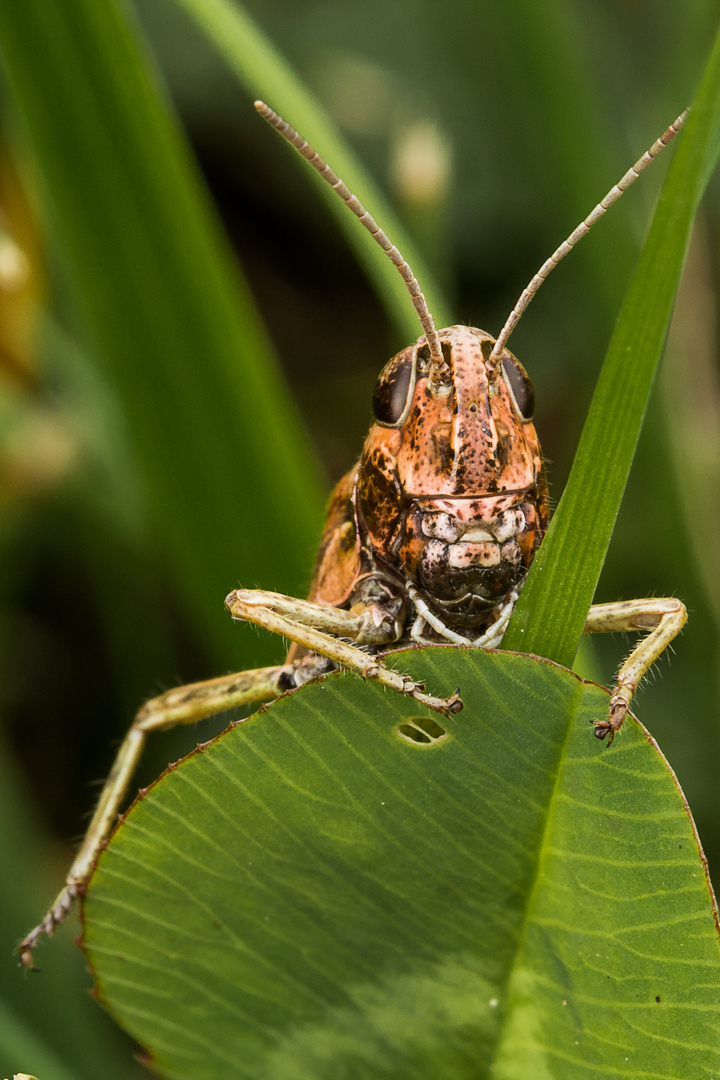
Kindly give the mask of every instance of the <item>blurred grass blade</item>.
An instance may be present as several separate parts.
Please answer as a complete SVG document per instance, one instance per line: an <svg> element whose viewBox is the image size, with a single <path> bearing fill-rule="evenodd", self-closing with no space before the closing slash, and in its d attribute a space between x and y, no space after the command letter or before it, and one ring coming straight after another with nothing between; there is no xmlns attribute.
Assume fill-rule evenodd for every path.
<svg viewBox="0 0 720 1080"><path fill-rule="evenodd" d="M228 0L177 0L187 11L213 42L232 70L253 95L264 100L287 119L330 165L369 210L414 270L437 324L442 327L452 322L448 308L429 268L380 190L348 148L324 110L295 73L289 63L239 3ZM405 338L415 339L420 335L417 319L405 286L387 257L323 181L315 177L338 223L367 273L381 301Z"/></svg>
<svg viewBox="0 0 720 1080"><path fill-rule="evenodd" d="M32 1067L39 1076L51 1076L56 1080L77 1080L77 1075L72 1068L66 1068L53 1051L44 1045L41 1038L16 1015L10 1006L0 1002L0 1050L4 1066L9 1073L20 1068L27 1069Z"/></svg>
<svg viewBox="0 0 720 1080"><path fill-rule="evenodd" d="M694 216L720 148L720 33L703 77L692 113L675 149L674 156L653 221L619 317L602 370L568 483L545 540L534 562L503 643L505 648L533 652L571 666L605 557L629 473L652 384L665 341Z"/></svg>
<svg viewBox="0 0 720 1080"><path fill-rule="evenodd" d="M37 160L58 259L67 275L92 348L120 395L146 487L146 511L162 550L168 555L177 593L188 605L220 659L237 665L237 638L223 610L222 599L241 573L246 583L266 582L285 592L304 586L308 554L316 542L322 511L318 469L250 301L209 205L195 168L124 6L87 0L30 0L20 5L0 5L0 41L11 86ZM270 644L249 636L246 664L267 654Z"/></svg>

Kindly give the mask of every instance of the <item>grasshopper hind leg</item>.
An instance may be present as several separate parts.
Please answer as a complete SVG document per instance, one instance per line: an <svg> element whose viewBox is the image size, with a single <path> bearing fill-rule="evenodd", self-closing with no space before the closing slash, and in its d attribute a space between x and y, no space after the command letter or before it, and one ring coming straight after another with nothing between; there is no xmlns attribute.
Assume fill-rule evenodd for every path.
<svg viewBox="0 0 720 1080"><path fill-rule="evenodd" d="M66 882L42 921L24 938L18 949L21 965L34 971L33 949L43 935L51 936L68 914L77 898L83 893L99 854L112 829L150 732L167 730L181 724L190 724L241 705L274 699L293 684L293 673L298 664L254 669L180 687L169 691L149 701L139 710L118 752L85 837L67 876Z"/></svg>
<svg viewBox="0 0 720 1080"><path fill-rule="evenodd" d="M246 671L173 689L145 704L138 713L119 750L86 835L62 889L42 922L27 935L18 948L22 965L33 970L33 950L39 939L54 932L85 888L99 854L112 829L149 734L196 721L248 703L271 700L341 666L407 695L434 710L446 714L458 711L463 707L457 693L443 699L426 694L424 685L384 665L375 652L383 643L393 644L399 633L385 613L371 606L361 612L352 613L272 593L236 590L227 599L226 604L234 618L249 621L278 633L300 646L284 665ZM373 635L377 639L365 645L369 652L334 635L339 634L355 642Z"/></svg>

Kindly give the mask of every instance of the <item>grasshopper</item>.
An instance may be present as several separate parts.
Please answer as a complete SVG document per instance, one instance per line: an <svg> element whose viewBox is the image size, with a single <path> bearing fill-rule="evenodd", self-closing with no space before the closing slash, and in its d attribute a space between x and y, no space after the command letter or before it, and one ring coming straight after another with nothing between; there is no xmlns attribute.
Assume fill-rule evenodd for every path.
<svg viewBox="0 0 720 1080"><path fill-rule="evenodd" d="M445 715L463 709L458 692L445 699L428 694L424 685L383 664L381 653L392 645L442 642L488 648L498 647L548 520L548 491L542 455L533 422L533 387L522 365L506 348L511 333L545 278L681 129L686 114L681 114L541 267L519 298L497 339L479 329L459 325L437 330L417 280L401 254L344 183L294 129L263 102L256 102L257 111L327 180L396 265L407 286L424 335L392 358L381 371L371 400L374 417L360 460L333 490L308 600L301 600L267 591L234 589L224 601L233 619L252 622L293 642L283 665L246 671L173 689L142 706L121 746L86 835L63 888L43 920L19 945L20 963L33 970L33 950L41 935L52 935L86 885L98 855L112 827L148 734L253 702L268 700L338 668L348 668ZM638 683L686 622L686 609L678 599L666 598L594 605L588 613L585 632L643 631L647 633L619 669L610 698L608 715L595 723L594 735L610 744L621 726Z"/></svg>

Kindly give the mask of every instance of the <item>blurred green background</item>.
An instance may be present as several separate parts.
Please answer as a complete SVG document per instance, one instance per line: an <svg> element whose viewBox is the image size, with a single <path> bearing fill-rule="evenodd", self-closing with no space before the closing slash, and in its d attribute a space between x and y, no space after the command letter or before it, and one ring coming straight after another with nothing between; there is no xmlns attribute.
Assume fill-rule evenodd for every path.
<svg viewBox="0 0 720 1080"><path fill-rule="evenodd" d="M38 953L41 976L18 971L11 950L57 892L114 749L140 702L168 686L281 659L283 643L232 623L223 609L224 594L240 583L303 594L309 581L325 495L360 453L375 379L386 359L416 335L402 315L392 321L310 177L253 111L258 72L239 82L187 13L206 7L197 0L138 0L119 15L150 79L130 111L151 96L171 99L248 287L247 295L221 239L216 260L192 247L203 228L162 156L176 154L196 198L194 167L159 122L144 133L145 158L137 154L120 106L136 73L119 57L106 79L100 61L117 46L117 29L97 18L90 46L91 4L28 0L23 16L0 15L0 47L4 54L0 204L9 244L0 236L0 681L4 733L0 766L1 873L0 1076L22 1069L54 1076L133 1076L129 1053L88 995L83 960L65 929ZM396 210L443 293L451 318L496 332L534 271L691 98L718 18L712 0L623 2L583 0L380 3L254 1L243 5L330 117ZM637 699L637 712L658 740L687 793L712 870L720 865L718 623L720 616L720 396L715 324L720 191L713 181L696 231L669 345L597 601L678 594L691 612L687 629ZM563 489L596 376L666 164L659 162L550 279L513 336L512 347L535 381L537 420L555 500ZM137 782L148 783L171 761L222 724L156 738ZM608 684L630 641L594 639L598 677ZM172 309L180 287L193 289L196 303ZM136 169L125 187L113 170L115 159Z"/></svg>

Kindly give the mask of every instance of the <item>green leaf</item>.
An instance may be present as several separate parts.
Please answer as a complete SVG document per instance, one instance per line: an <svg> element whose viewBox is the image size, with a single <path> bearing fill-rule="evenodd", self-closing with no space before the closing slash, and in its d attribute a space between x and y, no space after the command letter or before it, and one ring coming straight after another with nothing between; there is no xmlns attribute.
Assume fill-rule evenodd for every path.
<svg viewBox="0 0 720 1080"><path fill-rule="evenodd" d="M59 262L66 275L89 344L120 398L145 487L147 516L173 573L175 585L218 657L235 664L237 641L221 603L241 568L247 582L272 581L281 591L297 591L307 579L307 553L315 545L323 508L317 466L266 339L157 78L127 12L111 0L29 0L25 4L0 6L0 40L10 84L37 162L43 196ZM248 638L248 655L267 655L268 645Z"/></svg>
<svg viewBox="0 0 720 1080"><path fill-rule="evenodd" d="M653 381L662 354L694 217L706 184L720 152L720 31L687 124L680 138L656 212L610 344L567 485L544 542L535 559L504 640L504 648L534 652L568 665L572 663L606 554L636 448Z"/></svg>
<svg viewBox="0 0 720 1080"><path fill-rule="evenodd" d="M154 1067L176 1080L230 1077L302 1080L423 1077L575 1080L630 1075L681 1077L720 1075L720 951L713 905L693 826L675 779L648 734L631 719L609 751L592 738L591 723L605 715L608 693L552 664L516 654L440 648L402 653L395 661L444 694L461 684L466 709L449 720L419 709L413 702L350 676L332 676L284 698L188 757L139 798L101 857L85 905L85 944L102 1000L153 1056ZM411 720L437 740L423 745L397 734Z"/></svg>

